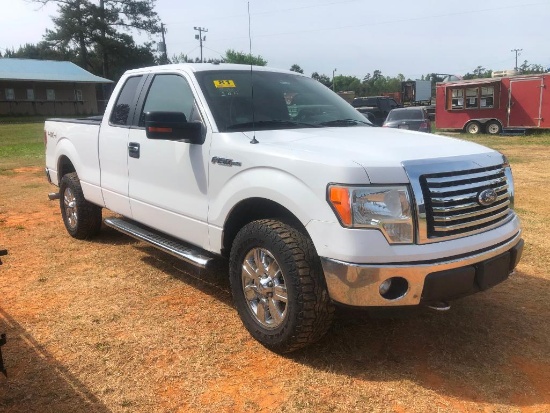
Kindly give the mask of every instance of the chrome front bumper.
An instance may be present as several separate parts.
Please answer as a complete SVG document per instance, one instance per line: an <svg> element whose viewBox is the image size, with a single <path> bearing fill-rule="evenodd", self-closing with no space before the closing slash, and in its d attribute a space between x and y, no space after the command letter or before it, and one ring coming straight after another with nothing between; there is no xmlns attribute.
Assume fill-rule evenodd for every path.
<svg viewBox="0 0 550 413"><path fill-rule="evenodd" d="M449 299L486 289L505 279L513 270L520 258L523 245L520 231L510 239L493 248L467 256L463 256L435 262L409 263L404 263L384 265L353 264L327 258L321 258L329 295L335 302L347 305L363 307L370 306L404 306L417 305L426 299L425 284L429 275L431 280L436 279L437 289L443 285L445 290L445 277L449 276ZM380 293L380 285L386 280L393 277L399 277L406 280L408 284L406 290L401 296L395 299L386 299ZM492 274L484 274L491 271L495 268L488 266L496 257L509 254L509 270L502 277L489 284L484 280ZM471 280L473 285L469 292L462 291L465 281L455 281L461 278ZM452 288L453 282L457 285L457 291L453 294ZM501 266L497 267L500 272L504 271Z"/></svg>

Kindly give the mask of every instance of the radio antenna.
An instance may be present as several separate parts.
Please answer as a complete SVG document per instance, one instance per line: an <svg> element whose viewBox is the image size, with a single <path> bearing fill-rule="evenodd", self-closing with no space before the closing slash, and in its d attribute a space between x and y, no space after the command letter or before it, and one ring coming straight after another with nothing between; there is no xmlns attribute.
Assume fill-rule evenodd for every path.
<svg viewBox="0 0 550 413"><path fill-rule="evenodd" d="M248 20L249 48L250 70L251 95L252 109L252 115L253 137L250 143L255 144L259 143L255 136L255 118L254 95L253 71L252 56L252 51L251 28L250 4L250 3L251 2L247 2Z"/></svg>

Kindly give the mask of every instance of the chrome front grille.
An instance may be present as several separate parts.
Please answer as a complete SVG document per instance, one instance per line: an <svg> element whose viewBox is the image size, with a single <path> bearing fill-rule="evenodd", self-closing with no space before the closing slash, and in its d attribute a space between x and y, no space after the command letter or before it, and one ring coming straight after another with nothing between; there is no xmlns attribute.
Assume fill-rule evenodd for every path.
<svg viewBox="0 0 550 413"><path fill-rule="evenodd" d="M426 228L426 235L428 239L463 236L494 226L507 219L510 211L510 205L509 186L505 170L502 165L451 172L443 172L421 175L419 181L425 206ZM490 188L496 192L496 200L488 206L483 206L478 199L481 192Z"/></svg>

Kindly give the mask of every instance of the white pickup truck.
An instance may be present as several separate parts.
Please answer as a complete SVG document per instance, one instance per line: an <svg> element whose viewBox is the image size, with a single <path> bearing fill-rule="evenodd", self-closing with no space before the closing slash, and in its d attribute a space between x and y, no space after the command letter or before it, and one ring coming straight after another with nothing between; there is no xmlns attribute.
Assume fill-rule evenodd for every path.
<svg viewBox="0 0 550 413"><path fill-rule="evenodd" d="M103 117L75 120L48 119L45 126L47 178L60 189L48 196L59 201L64 224L70 235L81 240L96 235L102 226L102 208L108 208L120 217L105 219L105 224L203 268L219 257L229 258L229 277L235 305L250 334L271 350L284 353L308 345L323 336L331 324L335 306L372 307L429 305L439 309L448 309L448 301L492 287L509 277L520 258L523 246L519 220L513 209L514 188L510 165L501 153L467 141L429 134L373 127L362 114L319 82L296 73L259 67L201 64L160 66L129 71L119 80Z"/></svg>

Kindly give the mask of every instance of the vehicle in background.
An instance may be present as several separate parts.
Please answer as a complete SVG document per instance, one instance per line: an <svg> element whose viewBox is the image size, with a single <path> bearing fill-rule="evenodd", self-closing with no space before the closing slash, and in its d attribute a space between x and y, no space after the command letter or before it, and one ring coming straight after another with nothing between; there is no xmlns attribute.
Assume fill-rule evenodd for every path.
<svg viewBox="0 0 550 413"><path fill-rule="evenodd" d="M403 104L416 105L429 105L431 102L432 92L431 85L432 85L430 80L410 80L401 82L401 100Z"/></svg>
<svg viewBox="0 0 550 413"><path fill-rule="evenodd" d="M547 88L550 83L550 74L507 76L498 78L463 80L441 83L436 84L436 124L439 129L458 129L470 134L486 133L493 135L501 134L503 130L514 132L530 129L537 129L550 128L550 93Z"/></svg>
<svg viewBox="0 0 550 413"><path fill-rule="evenodd" d="M402 106L394 100L395 99L384 96L373 96L371 97L361 97L353 99L352 106L361 113L362 113L372 122L376 125L381 126L384 122L387 116L391 110Z"/></svg>
<svg viewBox="0 0 550 413"><path fill-rule="evenodd" d="M383 125L385 127L411 130L431 133L431 122L427 111L424 107L416 106L392 109Z"/></svg>

